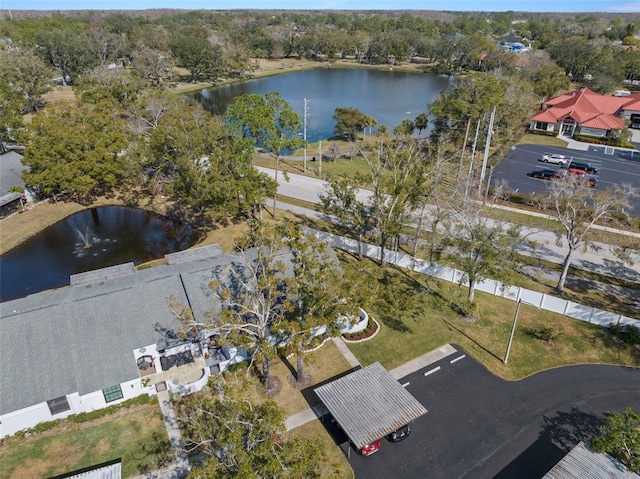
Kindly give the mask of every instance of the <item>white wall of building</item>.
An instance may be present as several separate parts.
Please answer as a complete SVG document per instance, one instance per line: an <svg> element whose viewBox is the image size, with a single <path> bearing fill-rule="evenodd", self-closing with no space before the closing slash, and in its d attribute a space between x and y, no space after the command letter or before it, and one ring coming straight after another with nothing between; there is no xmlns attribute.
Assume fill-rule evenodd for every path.
<svg viewBox="0 0 640 479"><path fill-rule="evenodd" d="M47 402L42 403L25 408L0 416L0 438L12 435L19 431L35 427L38 423L59 419L63 419L73 414L88 412L114 405L143 394L154 395L155 387L143 387L140 378L119 384L124 398L107 403L102 390L92 392L81 396L77 392L66 395L70 409L55 415L51 414Z"/></svg>

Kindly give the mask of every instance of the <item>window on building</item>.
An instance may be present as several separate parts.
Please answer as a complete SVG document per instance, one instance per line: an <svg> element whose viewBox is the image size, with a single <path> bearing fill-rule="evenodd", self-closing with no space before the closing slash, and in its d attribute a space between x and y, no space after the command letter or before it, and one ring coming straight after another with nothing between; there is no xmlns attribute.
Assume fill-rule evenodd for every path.
<svg viewBox="0 0 640 479"><path fill-rule="evenodd" d="M47 401L48 406L52 415L58 414L66 411L70 410L70 406L65 395L61 397L57 398Z"/></svg>
<svg viewBox="0 0 640 479"><path fill-rule="evenodd" d="M104 398L107 403L123 398L123 394L120 385L116 385L108 388L103 389Z"/></svg>

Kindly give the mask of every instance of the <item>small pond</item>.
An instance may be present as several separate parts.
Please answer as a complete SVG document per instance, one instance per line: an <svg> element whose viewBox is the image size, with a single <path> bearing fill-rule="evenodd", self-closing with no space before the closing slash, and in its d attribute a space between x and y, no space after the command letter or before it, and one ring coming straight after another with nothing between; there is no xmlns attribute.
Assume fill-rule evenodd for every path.
<svg viewBox="0 0 640 479"><path fill-rule="evenodd" d="M75 214L47 228L35 236L0 257L0 301L7 301L45 290L69 285L69 277L75 274L124 263L131 262L137 265L192 246L198 241L199 233L195 228L151 212L136 208L112 206L89 209Z"/></svg>

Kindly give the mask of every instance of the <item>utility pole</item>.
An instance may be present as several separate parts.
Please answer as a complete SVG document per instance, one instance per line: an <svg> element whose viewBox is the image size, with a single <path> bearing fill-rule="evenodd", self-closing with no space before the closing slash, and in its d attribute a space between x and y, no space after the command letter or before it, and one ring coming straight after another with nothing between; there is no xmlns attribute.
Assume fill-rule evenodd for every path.
<svg viewBox="0 0 640 479"><path fill-rule="evenodd" d="M478 192L478 196L481 196L482 192L482 187L485 176L490 147L493 126L496 109L496 107L494 107L491 114L490 119L487 135L485 149L480 178Z"/></svg>
<svg viewBox="0 0 640 479"><path fill-rule="evenodd" d="M307 100L308 99L304 98L304 104L303 133L304 147L303 168L303 172L306 172L307 162L307 121L308 115L307 104Z"/></svg>
<svg viewBox="0 0 640 479"><path fill-rule="evenodd" d="M322 171L322 140L319 140L319 172L321 175Z"/></svg>
<svg viewBox="0 0 640 479"><path fill-rule="evenodd" d="M474 140L472 147L468 174L466 182L464 199L467 199L469 193L471 178L472 178L474 161L477 142L479 134L481 120L478 118L476 129Z"/></svg>
<svg viewBox="0 0 640 479"><path fill-rule="evenodd" d="M464 139L462 149L459 166L457 174L456 181L460 181L461 176L462 172L464 157L465 152L468 139L470 126L471 122L471 115L469 115L466 126Z"/></svg>

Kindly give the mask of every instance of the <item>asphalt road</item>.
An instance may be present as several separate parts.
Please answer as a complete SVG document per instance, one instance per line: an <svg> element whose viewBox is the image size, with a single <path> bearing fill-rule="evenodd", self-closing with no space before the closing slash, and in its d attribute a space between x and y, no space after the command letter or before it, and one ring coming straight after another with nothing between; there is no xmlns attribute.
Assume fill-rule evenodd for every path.
<svg viewBox="0 0 640 479"><path fill-rule="evenodd" d="M399 380L428 410L428 414L413 423L411 436L400 443L391 443L383 439L380 450L371 456L363 458L351 450L349 460L357 479L402 478L531 479L540 479L579 441L593 439L602 423L604 411L620 411L629 406L640 411L640 369L625 367L590 365L561 368L543 372L517 382L507 382L489 373L484 367L468 356L460 358L465 353L457 347L460 352ZM343 435L329 423L328 428L344 452L348 449Z"/></svg>
<svg viewBox="0 0 640 479"><path fill-rule="evenodd" d="M560 169L560 167L537 161L545 154L558 153L584 163L590 163L598 168L598 180L596 188L604 188L618 184L626 183L640 189L640 152L631 157L628 151L616 150L614 155L608 155L604 153L604 147L592 146L586 151L527 144L514 147L497 166L492 173L492 185L502 180L506 181L510 189L525 193L542 195L546 193L548 181L530 177L526 175L539 168L546 169ZM640 198L635 198L632 214L640 217Z"/></svg>
<svg viewBox="0 0 640 479"><path fill-rule="evenodd" d="M613 253L610 246L602 244L595 244L597 252L580 250L574 252L573 263L575 267L637 282L640 282L640 261L637 253L632 253L633 265L623 264ZM562 241L558 244L555 233L525 228L523 233L527 235L527 241L523 242L519 250L523 254L533 256L555 263L561 263L568 252ZM285 181L279 174L278 194L300 199L314 203L320 203L319 195L324 192L325 182L318 179L295 174L288 174L289 181ZM303 215L331 221L336 219L309 209L288 205L283 207ZM366 201L371 192L362 188L358 193L358 200ZM266 168L258 167L258 169L274 178L274 170ZM525 178L535 181L543 180L534 180L525 176ZM424 227L429 228L425 223Z"/></svg>

